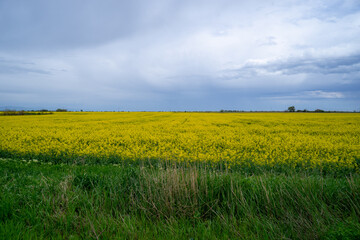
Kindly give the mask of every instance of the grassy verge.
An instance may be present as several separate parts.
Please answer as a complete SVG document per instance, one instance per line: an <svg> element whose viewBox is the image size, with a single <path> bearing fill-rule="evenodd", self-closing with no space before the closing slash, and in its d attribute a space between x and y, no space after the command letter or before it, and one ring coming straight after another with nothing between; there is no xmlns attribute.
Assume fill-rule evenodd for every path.
<svg viewBox="0 0 360 240"><path fill-rule="evenodd" d="M270 173L246 174L242 172L222 170L199 165L185 166L160 164L155 167L138 164L134 166L93 165L87 166L56 164L46 164L34 161L26 161L4 159L0 160L0 239L55 238L64 239L107 239L111 238L130 239L227 239L231 238L242 239L360 239L360 178L358 174L338 177L315 174L308 175L303 173L286 174Z"/></svg>

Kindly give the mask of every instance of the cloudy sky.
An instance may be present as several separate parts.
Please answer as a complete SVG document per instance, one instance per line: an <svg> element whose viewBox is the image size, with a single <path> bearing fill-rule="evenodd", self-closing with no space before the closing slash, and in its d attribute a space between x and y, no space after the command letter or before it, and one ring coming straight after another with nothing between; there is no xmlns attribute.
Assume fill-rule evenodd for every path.
<svg viewBox="0 0 360 240"><path fill-rule="evenodd" d="M152 110L160 111L177 110L215 110L226 109L249 110L283 110L292 105L299 109L313 109L360 111L360 0L279 0L275 1L261 0L248 1L230 0L177 0L128 1L110 0L31 0L0 0L0 106L14 106L32 109L45 108L67 108L73 110L123 110L127 111Z"/></svg>

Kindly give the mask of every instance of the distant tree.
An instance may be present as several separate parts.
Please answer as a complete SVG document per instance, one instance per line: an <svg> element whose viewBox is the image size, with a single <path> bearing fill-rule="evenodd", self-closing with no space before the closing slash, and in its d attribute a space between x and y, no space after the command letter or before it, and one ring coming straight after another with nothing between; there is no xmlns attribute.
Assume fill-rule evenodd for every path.
<svg viewBox="0 0 360 240"><path fill-rule="evenodd" d="M288 106L288 111L291 112L295 112L295 107L294 106L290 106L289 108Z"/></svg>
<svg viewBox="0 0 360 240"><path fill-rule="evenodd" d="M67 109L63 109L59 108L55 111L58 112L67 112Z"/></svg>
<svg viewBox="0 0 360 240"><path fill-rule="evenodd" d="M315 112L324 112L324 110L320 109L316 109Z"/></svg>

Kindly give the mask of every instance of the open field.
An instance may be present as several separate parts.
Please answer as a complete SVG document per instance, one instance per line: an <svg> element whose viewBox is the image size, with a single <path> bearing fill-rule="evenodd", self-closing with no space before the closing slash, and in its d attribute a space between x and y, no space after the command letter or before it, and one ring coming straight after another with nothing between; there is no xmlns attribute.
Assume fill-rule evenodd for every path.
<svg viewBox="0 0 360 240"><path fill-rule="evenodd" d="M81 163L85 164L98 163L104 164L113 163L120 163L125 160L168 160L182 162L204 162L212 164L223 163L229 168L240 166L245 168L255 166L267 166L272 168L315 169L322 171L341 172L359 172L360 156L360 114L268 113L110 113L58 113L53 115L39 116L5 116L0 118L0 156L5 157L31 159L37 159L41 161L57 163Z"/></svg>
<svg viewBox="0 0 360 240"><path fill-rule="evenodd" d="M360 239L360 114L346 113L150 113L56 113L49 115L1 116L0 122L0 239L55 238L64 239L107 239L111 238L134 239Z"/></svg>

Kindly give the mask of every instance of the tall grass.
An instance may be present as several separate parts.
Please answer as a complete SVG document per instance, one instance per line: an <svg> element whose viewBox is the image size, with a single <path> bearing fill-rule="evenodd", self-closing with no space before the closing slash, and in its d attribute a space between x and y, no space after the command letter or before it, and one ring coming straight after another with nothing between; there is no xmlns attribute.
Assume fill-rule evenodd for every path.
<svg viewBox="0 0 360 240"><path fill-rule="evenodd" d="M211 168L201 164L189 166L164 163L153 167L148 164L132 166L104 166L100 165L86 166L42 164L36 161L24 162L16 160L2 159L0 166L0 239L44 238L89 239L107 239L111 238L134 239L226 239L230 238L243 239L360 239L360 178L358 174L339 177L300 173L290 175L276 173L246 174L242 172Z"/></svg>

